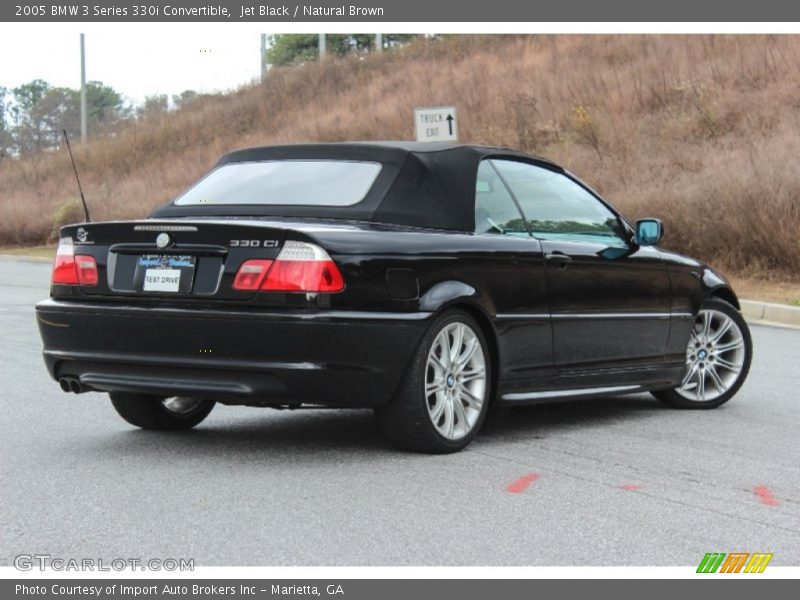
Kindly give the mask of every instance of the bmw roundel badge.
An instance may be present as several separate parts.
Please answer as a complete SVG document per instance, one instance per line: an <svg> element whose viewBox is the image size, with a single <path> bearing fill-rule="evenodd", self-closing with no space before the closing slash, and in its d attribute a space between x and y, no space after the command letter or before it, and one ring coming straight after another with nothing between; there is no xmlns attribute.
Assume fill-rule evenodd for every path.
<svg viewBox="0 0 800 600"><path fill-rule="evenodd" d="M164 248L168 247L171 243L171 236L167 233L163 232L158 235L156 239L156 244L158 248Z"/></svg>

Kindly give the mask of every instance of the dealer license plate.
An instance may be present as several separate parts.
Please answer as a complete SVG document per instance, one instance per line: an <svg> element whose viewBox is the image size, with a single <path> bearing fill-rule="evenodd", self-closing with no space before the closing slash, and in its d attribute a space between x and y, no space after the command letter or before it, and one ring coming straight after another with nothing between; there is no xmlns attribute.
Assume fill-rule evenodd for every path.
<svg viewBox="0 0 800 600"><path fill-rule="evenodd" d="M138 258L136 273L137 287L145 292L166 293L182 293L186 294L190 292L194 273L195 257L188 255L143 255Z"/></svg>

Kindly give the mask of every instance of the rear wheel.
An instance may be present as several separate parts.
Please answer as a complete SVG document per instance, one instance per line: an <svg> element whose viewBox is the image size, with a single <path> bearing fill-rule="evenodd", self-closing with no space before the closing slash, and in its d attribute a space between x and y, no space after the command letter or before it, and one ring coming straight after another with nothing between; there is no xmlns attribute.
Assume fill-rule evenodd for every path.
<svg viewBox="0 0 800 600"><path fill-rule="evenodd" d="M468 445L478 432L487 412L491 388L491 362L488 347L480 327L470 314L454 309L437 318L428 329L408 368L401 385L391 403L377 412L384 433L402 447L414 451L432 453L446 453L459 451Z"/></svg>
<svg viewBox="0 0 800 600"><path fill-rule="evenodd" d="M120 416L131 424L144 429L161 430L183 430L192 428L204 420L214 407L215 401L185 397L175 397L165 398L143 394L113 392L109 394L112 404Z"/></svg>
<svg viewBox="0 0 800 600"><path fill-rule="evenodd" d="M688 341L686 355L686 370L681 385L673 389L653 392L658 399L675 407L695 409L713 408L723 404L736 394L744 382L749 371L752 353L752 343L748 326L739 312L731 305L719 299L711 299L704 304L696 319Z"/></svg>

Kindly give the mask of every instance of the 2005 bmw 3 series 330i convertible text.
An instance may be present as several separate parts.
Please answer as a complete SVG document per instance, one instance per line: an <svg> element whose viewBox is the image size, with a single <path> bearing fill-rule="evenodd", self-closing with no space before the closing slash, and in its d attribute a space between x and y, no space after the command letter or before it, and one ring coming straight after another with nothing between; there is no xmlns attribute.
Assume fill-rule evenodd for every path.
<svg viewBox="0 0 800 600"><path fill-rule="evenodd" d="M553 163L503 148L397 142L292 145L249 149L227 154L201 181L142 221L84 223L63 228L52 277L51 297L36 306L47 369L66 392L107 391L118 414L135 426L152 429L185 429L201 423L215 404L279 407L373 407L387 436L403 447L427 453L461 450L476 436L491 404L521 404L570 397L601 397L646 391L679 408L714 408L731 399L745 380L751 360L751 339L728 281L702 262L658 248L663 228L657 219L642 219L632 226L585 184Z"/></svg>

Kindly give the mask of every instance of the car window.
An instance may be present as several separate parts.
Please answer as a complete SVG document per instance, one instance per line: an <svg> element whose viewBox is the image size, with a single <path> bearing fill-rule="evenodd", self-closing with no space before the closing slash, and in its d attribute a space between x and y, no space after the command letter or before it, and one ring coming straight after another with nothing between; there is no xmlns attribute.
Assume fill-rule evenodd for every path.
<svg viewBox="0 0 800 600"><path fill-rule="evenodd" d="M518 201L534 235L541 239L560 239L573 241L600 242L610 245L626 247L622 227L615 214L587 190L565 175L545 168L517 161L493 159L492 163L498 170Z"/></svg>
<svg viewBox="0 0 800 600"><path fill-rule="evenodd" d="M176 200L175 205L219 204L232 205L295 205L318 206L350 206L364 199L381 170L381 164L370 162L332 160L269 160L263 161L227 163L213 170Z"/></svg>
<svg viewBox="0 0 800 600"><path fill-rule="evenodd" d="M489 161L484 159L479 165L477 177L475 203L475 233L486 233L529 236L521 213L508 190Z"/></svg>

